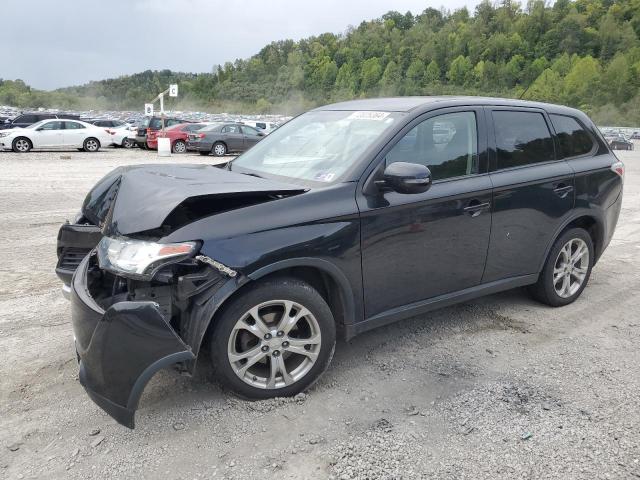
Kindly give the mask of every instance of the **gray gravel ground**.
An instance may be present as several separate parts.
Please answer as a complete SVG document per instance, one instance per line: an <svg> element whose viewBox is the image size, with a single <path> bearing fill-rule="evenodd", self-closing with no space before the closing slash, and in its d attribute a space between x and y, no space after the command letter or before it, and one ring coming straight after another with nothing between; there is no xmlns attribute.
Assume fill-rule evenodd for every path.
<svg viewBox="0 0 640 480"><path fill-rule="evenodd" d="M59 283L54 274L56 233L60 223L74 215L91 185L114 166L132 163L214 161L187 155L164 160L144 151L106 150L97 154L48 152L26 154L0 153L0 223L5 239L0 250L0 478L143 478L188 479L315 478L366 479L391 478L491 479L502 478L613 479L640 478L640 275L640 152L620 152L628 167L622 215L613 241L592 274L591 283L577 303L557 310L533 302L520 289L495 295L369 332L347 343L339 343L333 365L311 391L292 399L247 402L219 389L204 358L194 379L170 370L160 372L145 389L134 432L118 425L89 400L78 382L67 301L59 294Z"/></svg>

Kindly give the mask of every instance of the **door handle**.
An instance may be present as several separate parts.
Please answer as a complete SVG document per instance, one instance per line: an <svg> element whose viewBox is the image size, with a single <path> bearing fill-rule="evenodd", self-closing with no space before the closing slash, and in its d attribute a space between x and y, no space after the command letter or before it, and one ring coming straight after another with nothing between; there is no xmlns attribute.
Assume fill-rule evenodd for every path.
<svg viewBox="0 0 640 480"><path fill-rule="evenodd" d="M566 183L560 183L555 186L553 190L555 194L559 196L561 198L565 198L572 190L573 192L573 186L565 184Z"/></svg>
<svg viewBox="0 0 640 480"><path fill-rule="evenodd" d="M475 217L481 214L483 210L487 210L491 207L489 202L481 202L477 199L473 199L468 203L466 207L463 208L464 212L468 214L472 217Z"/></svg>

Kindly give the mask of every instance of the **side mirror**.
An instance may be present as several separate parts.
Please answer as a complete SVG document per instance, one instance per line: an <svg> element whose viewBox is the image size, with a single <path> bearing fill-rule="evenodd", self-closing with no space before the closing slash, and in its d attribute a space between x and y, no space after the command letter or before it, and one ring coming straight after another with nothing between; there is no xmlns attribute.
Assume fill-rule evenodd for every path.
<svg viewBox="0 0 640 480"><path fill-rule="evenodd" d="M382 180L375 181L378 187L387 187L394 191L404 194L413 194L422 193L428 190L432 183L431 173L428 167L419 164L400 162L396 162L387 166L384 171Z"/></svg>

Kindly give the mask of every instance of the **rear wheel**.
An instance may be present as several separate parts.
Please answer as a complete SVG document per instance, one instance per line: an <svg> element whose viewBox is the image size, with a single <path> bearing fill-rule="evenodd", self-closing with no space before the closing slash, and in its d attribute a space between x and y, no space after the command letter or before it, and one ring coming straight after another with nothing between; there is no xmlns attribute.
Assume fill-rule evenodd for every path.
<svg viewBox="0 0 640 480"><path fill-rule="evenodd" d="M175 153L185 153L186 151L186 143L182 140L177 140L173 145L172 149L174 154Z"/></svg>
<svg viewBox="0 0 640 480"><path fill-rule="evenodd" d="M24 137L18 137L13 141L12 148L14 152L19 153L26 153L30 151L33 147L32 143L28 138Z"/></svg>
<svg viewBox="0 0 640 480"><path fill-rule="evenodd" d="M587 285L593 264L594 256L593 242L588 232L580 228L574 228L567 231L558 238L551 250L539 278L538 282L529 289L532 295L536 300L554 307L566 305L576 300Z"/></svg>
<svg viewBox="0 0 640 480"><path fill-rule="evenodd" d="M100 148L100 143L96 138L90 137L85 140L83 146L84 151L89 152L97 152Z"/></svg>
<svg viewBox="0 0 640 480"><path fill-rule="evenodd" d="M219 317L211 336L211 355L214 366L222 383L243 397L257 399L294 395L308 388L325 370L329 364L335 348L335 324L330 308L318 292L309 285L296 279L280 278L255 285L252 289L231 300Z"/></svg>
<svg viewBox="0 0 640 480"><path fill-rule="evenodd" d="M212 151L215 156L220 157L224 156L227 152L227 148L225 144L221 142L217 142L212 146Z"/></svg>

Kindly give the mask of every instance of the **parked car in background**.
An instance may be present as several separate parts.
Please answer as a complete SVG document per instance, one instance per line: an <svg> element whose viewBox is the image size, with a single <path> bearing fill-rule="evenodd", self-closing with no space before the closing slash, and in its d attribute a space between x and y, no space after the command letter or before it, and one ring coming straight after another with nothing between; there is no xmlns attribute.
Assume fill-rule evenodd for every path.
<svg viewBox="0 0 640 480"><path fill-rule="evenodd" d="M633 140L640 140L640 131L634 131L630 138Z"/></svg>
<svg viewBox="0 0 640 480"><path fill-rule="evenodd" d="M161 130L163 125L163 121L161 117L155 116L150 117L145 117L142 122L138 125L135 140L138 147L144 149L149 148L147 144L147 136L149 132ZM164 126L165 128L184 123L189 123L184 120L176 118L170 118L164 117Z"/></svg>
<svg viewBox="0 0 640 480"><path fill-rule="evenodd" d="M69 119L78 120L80 116L73 114L67 114L61 113L55 114L49 113L36 112L32 113L24 113L19 115L13 119L5 121L3 124L0 124L0 129L24 128L46 119Z"/></svg>
<svg viewBox="0 0 640 480"><path fill-rule="evenodd" d="M607 138L608 143L612 150L633 150L634 146L633 142L628 139L622 134L618 134Z"/></svg>
<svg viewBox="0 0 640 480"><path fill-rule="evenodd" d="M202 155L208 155L212 152L216 157L221 157L229 153L239 153L247 151L265 137L265 133L252 127L238 123L224 123L222 124L214 124L203 128L197 132L189 134L187 144L187 150L192 151L197 151Z"/></svg>
<svg viewBox="0 0 640 480"><path fill-rule="evenodd" d="M278 124L273 122L260 121L248 120L241 120L240 123L253 127L260 131L262 131L266 134L270 133L277 128L278 128Z"/></svg>
<svg viewBox="0 0 640 480"><path fill-rule="evenodd" d="M347 340L362 332L480 296L525 286L536 300L557 308L576 301L587 285L592 270L614 233L622 202L624 166L610 150L592 121L583 112L562 106L505 99L462 97L404 97L350 101L322 107L296 117L222 169L207 165L136 165L117 168L100 180L87 195L76 224L61 225L57 250L89 244L75 272L58 272L68 286L80 381L93 401L118 421L131 428L144 386L158 370L179 362L182 370L193 374L200 350L207 348L218 379L241 396L258 399L296 395L310 386L330 364L338 334ZM204 134L220 142L227 128L239 125L227 123Z"/></svg>
<svg viewBox="0 0 640 480"><path fill-rule="evenodd" d="M104 127L111 136L112 142L111 144L118 147L131 148L136 145L135 139L137 130L136 128L121 120L112 120L99 119L86 122L100 127Z"/></svg>
<svg viewBox="0 0 640 480"><path fill-rule="evenodd" d="M105 129L78 120L67 120L51 119L38 122L27 127L0 131L0 150L12 150L18 153L26 153L33 149L48 148L75 148L89 152L96 152L102 146L111 144L111 136Z"/></svg>
<svg viewBox="0 0 640 480"><path fill-rule="evenodd" d="M197 131L208 125L204 123L182 123L166 128L163 133L162 130L156 131L154 130L150 131L147 137L147 146L151 149L157 149L158 138L169 138L171 143L171 151L174 153L184 153L187 151L186 146L188 135Z"/></svg>

